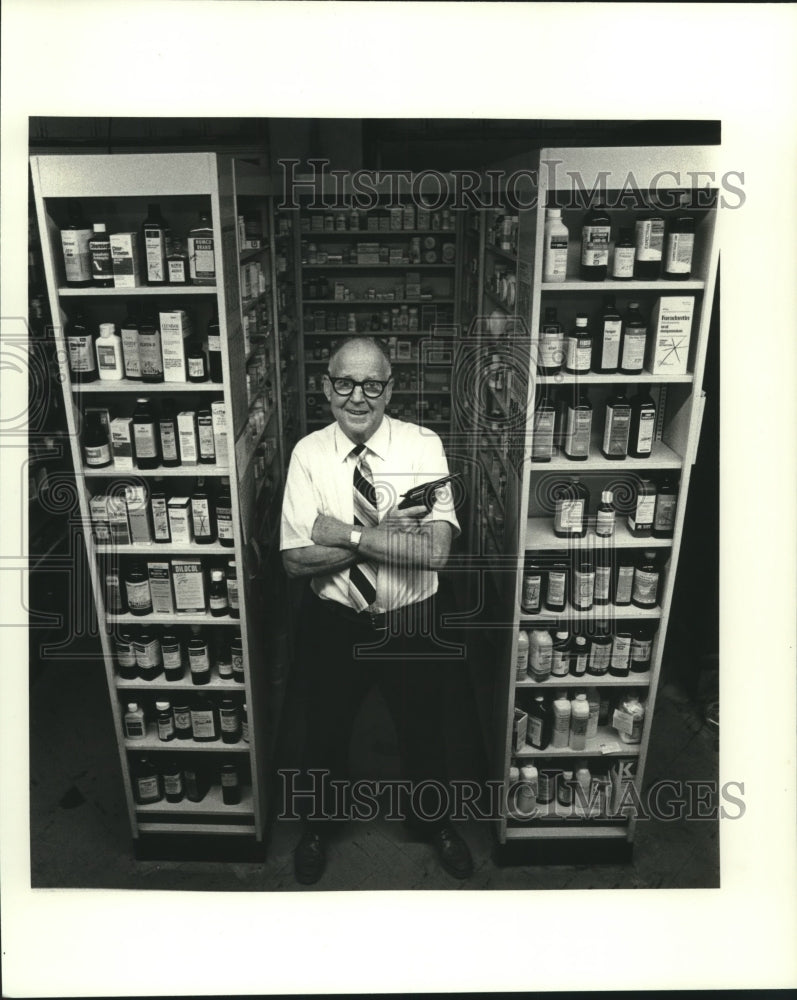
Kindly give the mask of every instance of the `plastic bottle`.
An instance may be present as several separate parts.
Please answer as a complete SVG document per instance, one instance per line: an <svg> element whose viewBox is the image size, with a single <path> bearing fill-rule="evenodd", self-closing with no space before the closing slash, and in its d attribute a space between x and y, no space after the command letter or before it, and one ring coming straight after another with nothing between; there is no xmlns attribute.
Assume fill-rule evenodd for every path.
<svg viewBox="0 0 797 1000"><path fill-rule="evenodd" d="M552 656L552 640L549 632L544 629L534 629L529 632L529 651L528 672L534 682L543 682L551 676Z"/></svg>
<svg viewBox="0 0 797 1000"><path fill-rule="evenodd" d="M629 438L629 454L635 458L648 458L652 452L655 434L656 416L656 405L649 392L649 387L645 386L640 388L638 393L631 402L632 411Z"/></svg>
<svg viewBox="0 0 797 1000"><path fill-rule="evenodd" d="M563 326L557 321L557 311L555 307L545 307L544 319L540 327L538 350L537 370L540 375L550 376L558 374L561 370L565 357Z"/></svg>
<svg viewBox="0 0 797 1000"><path fill-rule="evenodd" d="M586 215L581 232L581 265L580 272L581 280L588 281L601 281L606 278L608 267L608 255L611 236L611 228L609 216L604 208L598 206Z"/></svg>
<svg viewBox="0 0 797 1000"><path fill-rule="evenodd" d="M576 400L571 399L568 404L563 452L567 458L574 461L584 461L589 458L593 411L586 390L581 389Z"/></svg>
<svg viewBox="0 0 797 1000"><path fill-rule="evenodd" d="M527 733L527 743L536 749L545 750L551 741L552 729L552 715L550 706L543 695L536 695L528 712Z"/></svg>
<svg viewBox="0 0 797 1000"><path fill-rule="evenodd" d="M124 728L125 738L129 740L138 740L146 738L146 725L143 710L136 701L127 704L127 710L124 716Z"/></svg>
<svg viewBox="0 0 797 1000"><path fill-rule="evenodd" d="M191 283L195 285L216 285L215 245L210 213L203 211L200 215L199 224L191 229L188 236L188 245L189 267Z"/></svg>
<svg viewBox="0 0 797 1000"><path fill-rule="evenodd" d="M621 741L627 744L638 744L641 740L645 714L645 707L636 695L630 694L623 697L618 708L620 714L626 717L621 721L626 724L618 730Z"/></svg>
<svg viewBox="0 0 797 1000"><path fill-rule="evenodd" d="M635 225L635 253L634 276L635 280L657 280L660 275L664 241L664 221L662 217L656 214L648 212L639 217Z"/></svg>
<svg viewBox="0 0 797 1000"><path fill-rule="evenodd" d="M133 760L131 766L131 774L135 801L139 804L144 805L160 801L163 797L161 776L158 771L147 757L140 757Z"/></svg>
<svg viewBox="0 0 797 1000"><path fill-rule="evenodd" d="M584 750L586 746L587 732L590 710L586 695L580 692L573 700L571 704L571 717L569 745L572 750Z"/></svg>
<svg viewBox="0 0 797 1000"><path fill-rule="evenodd" d="M615 633L613 637L609 671L610 675L617 677L624 677L628 676L630 665L631 642L632 638L629 631L620 630Z"/></svg>
<svg viewBox="0 0 797 1000"><path fill-rule="evenodd" d="M552 706L553 723L552 728L552 747L557 748L566 748L569 743L571 718L571 702L563 691L555 697Z"/></svg>
<svg viewBox="0 0 797 1000"><path fill-rule="evenodd" d="M565 371L569 374L585 374L590 372L592 360L593 339L588 326L588 317L583 314L577 314L574 327L567 335L565 347Z"/></svg>
<svg viewBox="0 0 797 1000"><path fill-rule="evenodd" d="M600 450L607 460L624 460L627 456L631 417L631 406L624 393L618 392L606 401L604 432Z"/></svg>
<svg viewBox="0 0 797 1000"><path fill-rule="evenodd" d="M574 797L577 804L583 808L585 808L589 805L592 782L591 774L589 770L584 764L575 769L574 780Z"/></svg>
<svg viewBox="0 0 797 1000"><path fill-rule="evenodd" d="M518 634L516 665L516 680L523 681L528 678L529 644L529 640L525 631L520 630Z"/></svg>
<svg viewBox="0 0 797 1000"><path fill-rule="evenodd" d="M163 285L167 284L168 275L166 258L167 254L167 240L168 226L161 216L159 205L151 202L148 206L148 213L142 227L142 231L145 261L145 280L147 285Z"/></svg>
<svg viewBox="0 0 797 1000"><path fill-rule="evenodd" d="M568 587L569 568L567 563L563 561L557 561L548 570L545 598L545 609L552 612L563 612L566 606Z"/></svg>
<svg viewBox="0 0 797 1000"><path fill-rule="evenodd" d="M611 654L612 640L609 630L608 622L603 620L595 623L594 630L591 640L587 672L590 676L605 676L608 672Z"/></svg>
<svg viewBox="0 0 797 1000"><path fill-rule="evenodd" d="M99 376L100 380L111 381L120 381L123 377L122 343L120 336L115 331L115 323L101 323L99 329L99 337L95 344Z"/></svg>
<svg viewBox="0 0 797 1000"><path fill-rule="evenodd" d="M553 526L554 534L559 538L585 538L587 531L589 500L589 492L578 476L574 476L569 480L556 485L552 491L554 506L554 522ZM556 607L549 610L561 610L564 608Z"/></svg>
<svg viewBox="0 0 797 1000"><path fill-rule="evenodd" d="M589 643L587 637L583 635L577 635L573 637L571 649L570 664L570 675L577 677L582 677L586 673L589 656Z"/></svg>
<svg viewBox="0 0 797 1000"><path fill-rule="evenodd" d="M114 283L112 263L110 248L110 240L106 232L106 225L102 223L93 223L93 232L88 244L91 268L92 283L94 287L112 287Z"/></svg>
<svg viewBox="0 0 797 1000"><path fill-rule="evenodd" d="M207 641L203 636L201 626L192 624L191 628L192 636L188 644L188 655L192 684L197 685L205 685L209 683L211 674L210 656Z"/></svg>
<svg viewBox="0 0 797 1000"><path fill-rule="evenodd" d="M600 322L598 335L596 339L593 369L602 374L612 374L618 372L623 323L620 314L615 307L615 295L606 295L604 299L603 310Z"/></svg>
<svg viewBox="0 0 797 1000"><path fill-rule="evenodd" d="M551 676L560 678L568 675L570 668L570 637L567 630L560 630L555 633L552 646L551 667Z"/></svg>
<svg viewBox="0 0 797 1000"><path fill-rule="evenodd" d="M612 490L603 490L601 494L601 501L597 509L596 517L595 532L596 536L603 538L611 537L614 534L615 528L616 513L613 501L614 495Z"/></svg>
<svg viewBox="0 0 797 1000"><path fill-rule="evenodd" d="M174 719L171 708L170 702L158 700L155 704L157 715L156 720L159 740L166 742L174 741L175 735Z"/></svg>
<svg viewBox="0 0 797 1000"><path fill-rule="evenodd" d="M623 330L620 358L619 370L622 374L631 375L638 375L643 372L647 346L647 324L641 314L638 301L631 301Z"/></svg>
<svg viewBox="0 0 797 1000"><path fill-rule="evenodd" d="M561 209L547 207L544 231L543 280L547 282L562 282L566 280L567 262L567 254L569 234L568 230L561 219Z"/></svg>
<svg viewBox="0 0 797 1000"><path fill-rule="evenodd" d="M636 483L633 507L627 517L627 525L629 532L633 537L644 538L651 536L657 496L655 483L649 479L641 479Z"/></svg>
<svg viewBox="0 0 797 1000"><path fill-rule="evenodd" d="M652 535L656 538L669 538L673 537L678 498L678 488L669 476L665 476L657 491L652 528Z"/></svg>
<svg viewBox="0 0 797 1000"><path fill-rule="evenodd" d="M634 278L635 245L632 229L620 227L619 236L615 246L612 268L612 280L630 280Z"/></svg>
<svg viewBox="0 0 797 1000"><path fill-rule="evenodd" d="M154 469L160 464L161 456L158 430L150 399L146 397L139 397L136 401L136 406L133 416L133 438L135 462L139 469Z"/></svg>
<svg viewBox="0 0 797 1000"><path fill-rule="evenodd" d="M70 378L73 384L83 384L94 382L97 378L96 354L94 344L94 339L85 322L82 313L76 312L74 318L67 324L65 337L69 364Z"/></svg>
<svg viewBox="0 0 797 1000"><path fill-rule="evenodd" d="M632 596L631 600L633 605L642 609L653 609L657 605L660 574L655 550L645 550L639 557L634 572Z"/></svg>
<svg viewBox="0 0 797 1000"><path fill-rule="evenodd" d="M69 205L69 224L60 230L65 272L65 284L69 287L88 287L92 282L91 261L89 247L93 232L85 223L79 203L72 200Z"/></svg>
<svg viewBox="0 0 797 1000"><path fill-rule="evenodd" d="M664 258L664 278L671 280L687 280L691 277L695 235L695 220L681 208L671 222L667 236Z"/></svg>
<svg viewBox="0 0 797 1000"><path fill-rule="evenodd" d="M592 608L594 601L595 571L594 563L589 560L577 561L572 572L571 603L577 611L587 611Z"/></svg>
<svg viewBox="0 0 797 1000"><path fill-rule="evenodd" d="M573 784L574 778L572 770L563 770L560 775L560 779L557 788L557 802L562 806L566 808L571 808L573 801Z"/></svg>
<svg viewBox="0 0 797 1000"><path fill-rule="evenodd" d="M514 783L510 773L510 784L518 784L517 791L516 805L520 818L531 818L536 806L539 776L536 766L532 764L525 764L514 777Z"/></svg>
<svg viewBox="0 0 797 1000"><path fill-rule="evenodd" d="M85 465L89 468L95 469L110 466L112 459L108 434L98 413L88 413L86 417L86 425L83 433L82 446Z"/></svg>

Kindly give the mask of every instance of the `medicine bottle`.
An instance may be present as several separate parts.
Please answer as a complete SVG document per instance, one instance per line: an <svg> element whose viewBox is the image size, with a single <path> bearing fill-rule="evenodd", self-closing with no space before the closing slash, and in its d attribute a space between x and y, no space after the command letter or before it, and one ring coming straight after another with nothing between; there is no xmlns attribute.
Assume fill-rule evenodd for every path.
<svg viewBox="0 0 797 1000"><path fill-rule="evenodd" d="M644 673L650 669L651 663L653 632L654 627L646 623L642 623L633 628L632 635L630 661L630 672L635 673Z"/></svg>
<svg viewBox="0 0 797 1000"><path fill-rule="evenodd" d="M619 630L613 635L612 647L609 670L609 674L616 677L624 677L629 675L631 646L632 637L629 631Z"/></svg>
<svg viewBox="0 0 797 1000"><path fill-rule="evenodd" d="M97 287L112 287L114 283L110 244L110 240L104 223L93 223L93 233L88 243L91 266L92 286Z"/></svg>
<svg viewBox="0 0 797 1000"><path fill-rule="evenodd" d="M169 682L175 682L182 679L184 671L184 663L182 645L178 636L172 633L162 635L161 644L165 679Z"/></svg>
<svg viewBox="0 0 797 1000"><path fill-rule="evenodd" d="M552 666L552 653L553 643L549 632L545 629L535 628L528 633L529 643L528 673L535 682L542 682L550 678Z"/></svg>
<svg viewBox="0 0 797 1000"><path fill-rule="evenodd" d="M620 315L615 305L615 297L611 295L604 296L603 310L600 321L599 330L595 346L595 357L593 367L596 372L603 374L612 374L617 372L619 365L621 340L623 323Z"/></svg>
<svg viewBox="0 0 797 1000"><path fill-rule="evenodd" d="M647 458L652 454L657 413L656 405L651 396L648 387L642 387L635 397L631 400L631 421L629 437L629 454L635 458Z"/></svg>
<svg viewBox="0 0 797 1000"><path fill-rule="evenodd" d="M130 615L145 616L151 614L153 609L152 604L149 578L144 564L140 562L134 562L129 567L125 576L125 592Z"/></svg>
<svg viewBox="0 0 797 1000"><path fill-rule="evenodd" d="M145 280L147 285L163 285L167 283L167 264L166 259L168 227L161 215L158 203L149 203L148 208L148 214L142 226L145 262Z"/></svg>
<svg viewBox="0 0 797 1000"><path fill-rule="evenodd" d="M617 607L630 605L633 587L634 564L625 552L620 552L615 570L612 592L613 602Z"/></svg>
<svg viewBox="0 0 797 1000"><path fill-rule="evenodd" d="M98 413L87 413L86 418L86 425L83 433L82 446L84 460L86 467L94 469L106 467L111 464L111 450L107 432Z"/></svg>
<svg viewBox="0 0 797 1000"><path fill-rule="evenodd" d="M225 578L227 595L228 611L230 617L238 619L240 615L239 595L236 562L233 558L227 561L225 573Z"/></svg>
<svg viewBox="0 0 797 1000"><path fill-rule="evenodd" d="M199 409L197 412L197 433L199 452L199 460L200 464L216 464L215 440L212 418L212 413L210 409Z"/></svg>
<svg viewBox="0 0 797 1000"><path fill-rule="evenodd" d="M660 573L655 550L646 550L639 556L634 572L632 599L632 605L642 609L651 609L657 606Z"/></svg>
<svg viewBox="0 0 797 1000"><path fill-rule="evenodd" d="M135 801L139 804L144 805L159 801L163 798L161 777L158 771L147 757L138 757L131 762L131 774Z"/></svg>
<svg viewBox="0 0 797 1000"><path fill-rule="evenodd" d="M587 670L590 646L587 637L583 635L576 635L573 639L571 650L570 665L570 674L576 677L580 677L584 676Z"/></svg>
<svg viewBox="0 0 797 1000"><path fill-rule="evenodd" d="M173 708L173 714L175 729L175 735L177 740L191 740L193 734L190 710L189 704L185 700L175 701Z"/></svg>
<svg viewBox="0 0 797 1000"><path fill-rule="evenodd" d="M190 284L189 263L184 241L177 239L173 239L171 248L167 255L167 272L168 284L176 286L185 286Z"/></svg>
<svg viewBox="0 0 797 1000"><path fill-rule="evenodd" d="M231 651L233 678L237 683L244 683L245 679L243 644L240 633L234 635L231 644Z"/></svg>
<svg viewBox="0 0 797 1000"><path fill-rule="evenodd" d="M180 465L179 440L176 412L176 405L174 399L170 397L164 397L161 402L160 414L158 420L158 426L162 465L166 467L176 467Z"/></svg>
<svg viewBox="0 0 797 1000"><path fill-rule="evenodd" d="M195 488L191 496L191 509L194 539L197 544L210 544L216 540L216 532L211 501L211 495L206 487L204 477L197 477Z"/></svg>
<svg viewBox="0 0 797 1000"><path fill-rule="evenodd" d="M615 245L611 276L613 280L630 280L634 278L635 245L632 229L620 227L619 237Z"/></svg>
<svg viewBox="0 0 797 1000"><path fill-rule="evenodd" d="M608 621L596 621L591 639L587 669L587 673L592 676L602 676L608 673L611 655L612 639L609 630Z"/></svg>
<svg viewBox="0 0 797 1000"><path fill-rule="evenodd" d="M193 738L195 742L209 742L218 740L219 736L218 714L215 705L207 697L197 695L190 709Z"/></svg>
<svg viewBox="0 0 797 1000"><path fill-rule="evenodd" d="M551 658L551 675L555 677L562 677L567 676L570 670L570 637L568 631L566 629L555 632L553 640Z"/></svg>
<svg viewBox="0 0 797 1000"><path fill-rule="evenodd" d="M678 496L678 488L669 476L665 476L657 491L652 530L652 536L658 538L673 538Z"/></svg>
<svg viewBox="0 0 797 1000"><path fill-rule="evenodd" d="M671 280L687 280L691 277L695 235L695 219L680 209L670 223L667 238L664 259L664 278Z"/></svg>
<svg viewBox="0 0 797 1000"><path fill-rule="evenodd" d="M589 718L589 704L585 693L578 693L571 703L571 715L569 747L573 750L582 750L586 749L587 729Z"/></svg>
<svg viewBox="0 0 797 1000"><path fill-rule="evenodd" d="M527 730L527 742L536 749L545 750L551 742L553 723L551 708L543 695L537 695L534 699L528 713Z"/></svg>
<svg viewBox="0 0 797 1000"><path fill-rule="evenodd" d="M138 675L140 679L147 681L155 680L160 674L163 666L160 638L157 633L145 630L140 632L135 641L135 647Z"/></svg>
<svg viewBox="0 0 797 1000"><path fill-rule="evenodd" d="M241 733L241 724L239 708L235 701L229 698L226 698L221 701L219 713L221 734L223 742L229 744L239 742Z"/></svg>
<svg viewBox="0 0 797 1000"><path fill-rule="evenodd" d="M166 754L161 760L161 772L164 794L167 802L174 803L182 801L185 795L184 777L179 755L175 754Z"/></svg>
<svg viewBox="0 0 797 1000"><path fill-rule="evenodd" d="M538 344L537 370L539 374L549 376L558 374L561 370L565 358L564 343L564 333L562 325L557 321L557 311L555 307L546 307L540 329Z"/></svg>
<svg viewBox="0 0 797 1000"><path fill-rule="evenodd" d="M128 306L128 313L120 328L120 333L122 345L124 376L127 380L141 381L141 373L139 339L139 324L134 306L131 302Z"/></svg>
<svg viewBox="0 0 797 1000"><path fill-rule="evenodd" d="M595 580L595 567L593 562L586 560L578 561L573 569L572 576L571 601L577 611L587 611L593 608Z"/></svg>
<svg viewBox="0 0 797 1000"><path fill-rule="evenodd" d="M188 240L189 271L192 284L197 285L216 285L216 270L214 237L210 213L203 210L200 214L199 223L189 231Z"/></svg>
<svg viewBox="0 0 797 1000"><path fill-rule="evenodd" d="M660 275L664 243L664 235L665 225L662 217L651 212L647 212L640 216L635 223L635 250L634 279L639 280L657 280Z"/></svg>
<svg viewBox="0 0 797 1000"><path fill-rule="evenodd" d="M589 459L593 410L586 390L580 389L576 399L571 398L568 403L565 435L563 449L565 456L569 459L575 461L585 461Z"/></svg>
<svg viewBox="0 0 797 1000"><path fill-rule="evenodd" d="M136 406L133 416L133 439L135 463L139 469L146 470L155 468L160 464L161 458L159 429L149 397L139 397L136 402Z"/></svg>
<svg viewBox="0 0 797 1000"><path fill-rule="evenodd" d="M194 383L207 381L208 377L208 367L205 353L202 347L201 341L197 338L190 338L187 344L186 356L187 370L187 381Z"/></svg>
<svg viewBox="0 0 797 1000"><path fill-rule="evenodd" d="M644 364L647 345L647 325L639 309L639 303L631 300L623 331L619 370L622 374L631 375L639 375L644 369Z"/></svg>
<svg viewBox="0 0 797 1000"><path fill-rule="evenodd" d="M143 382L156 384L164 382L164 375L160 328L157 320L151 315L144 315L138 326L138 346L141 378Z"/></svg>
<svg viewBox="0 0 797 1000"><path fill-rule="evenodd" d="M205 769L189 762L184 768L183 772L185 792L185 796L189 801L196 802L202 801L208 792L210 785Z"/></svg>
<svg viewBox="0 0 797 1000"><path fill-rule="evenodd" d="M221 484L215 497L214 506L217 534L219 544L225 547L234 547L232 507L232 502L229 477L222 477Z"/></svg>
<svg viewBox="0 0 797 1000"><path fill-rule="evenodd" d="M543 274L544 282L562 282L566 280L568 242L569 236L568 230L561 218L561 209L555 208L547 208L544 229Z"/></svg>
<svg viewBox="0 0 797 1000"><path fill-rule="evenodd" d="M215 306L213 313L208 325L207 333L209 373L211 381L219 383L223 381L222 359L221 348L221 337L218 311Z"/></svg>
<svg viewBox="0 0 797 1000"><path fill-rule="evenodd" d="M84 384L96 381L97 375L96 355L93 336L88 327L81 312L76 312L73 319L67 323L65 339L66 343L71 383L78 384Z"/></svg>
<svg viewBox="0 0 797 1000"><path fill-rule="evenodd" d="M611 234L610 218L605 208L598 206L587 214L582 225L581 236L582 241L581 252L581 266L580 271L581 279L587 281L601 281L606 278L608 267L608 257Z"/></svg>
<svg viewBox="0 0 797 1000"><path fill-rule="evenodd" d="M235 805L240 803L241 799L241 790L240 777L237 764L232 762L228 762L222 765L220 777L223 803L227 805Z"/></svg>
<svg viewBox="0 0 797 1000"><path fill-rule="evenodd" d="M554 534L559 538L585 538L587 531L589 500L589 492L578 477L573 477L569 480L558 484L552 489L552 496L554 504Z"/></svg>
<svg viewBox="0 0 797 1000"><path fill-rule="evenodd" d="M595 557L595 573L594 604L600 606L605 606L611 601L611 551L601 550L597 550Z"/></svg>
<svg viewBox="0 0 797 1000"><path fill-rule="evenodd" d="M212 569L210 576L209 599L209 610L212 617L220 617L228 614L229 612L227 589L223 570L217 569Z"/></svg>
<svg viewBox="0 0 797 1000"><path fill-rule="evenodd" d="M631 407L629 402L621 391L606 400L604 433L601 445L601 451L604 457L609 460L624 460L627 456L631 417Z"/></svg>
<svg viewBox="0 0 797 1000"><path fill-rule="evenodd" d="M116 658L120 677L126 680L134 680L137 676L137 671L135 649L132 633L125 631L117 635L115 642Z"/></svg>
<svg viewBox="0 0 797 1000"><path fill-rule="evenodd" d="M535 562L526 563L522 584L521 607L523 614L531 615L539 613L541 608L543 575L541 567Z"/></svg>
<svg viewBox="0 0 797 1000"><path fill-rule="evenodd" d="M157 714L156 719L159 740L163 742L169 742L175 739L175 730L173 714L169 701L156 701L155 706Z"/></svg>
<svg viewBox="0 0 797 1000"><path fill-rule="evenodd" d="M65 273L65 284L70 287L88 287L92 282L91 260L89 246L93 233L84 220L81 208L77 201L71 201L68 206L68 224L60 230Z"/></svg>
<svg viewBox="0 0 797 1000"><path fill-rule="evenodd" d="M596 536L603 538L611 537L614 534L616 514L614 504L614 494L612 490L603 490L601 494L601 501L597 509L596 515L595 532Z"/></svg>
<svg viewBox="0 0 797 1000"><path fill-rule="evenodd" d="M563 561L557 561L549 568L545 597L545 604L546 610L554 612L564 612L566 605L568 578L568 564Z"/></svg>
<svg viewBox="0 0 797 1000"><path fill-rule="evenodd" d="M651 537L657 495L655 483L649 479L641 479L636 484L633 506L627 518L627 526L630 534L637 538Z"/></svg>
<svg viewBox="0 0 797 1000"><path fill-rule="evenodd" d="M553 403L546 395L540 394L535 408L533 422L532 450L531 459L535 462L548 462L552 459L554 451L554 437L556 412Z"/></svg>
<svg viewBox="0 0 797 1000"><path fill-rule="evenodd" d="M100 381L120 381L123 377L123 363L121 338L115 331L115 323L101 323L99 329L99 337L95 343L98 370Z"/></svg>
<svg viewBox="0 0 797 1000"><path fill-rule="evenodd" d="M247 704L244 702L242 706L241 721L241 737L244 742L249 743L249 726Z"/></svg>
<svg viewBox="0 0 797 1000"><path fill-rule="evenodd" d="M125 738L129 740L137 740L146 738L146 728L143 710L137 702L132 702L127 704L127 710L124 716L124 728Z"/></svg>
<svg viewBox="0 0 797 1000"><path fill-rule="evenodd" d="M210 656L207 641L203 636L199 625L191 625L192 636L188 643L188 654L191 677L193 685L204 685L209 683L211 675Z"/></svg>
<svg viewBox="0 0 797 1000"><path fill-rule="evenodd" d="M575 326L568 334L566 339L565 370L568 374L585 374L589 372L591 367L593 339L588 327L588 317L583 314L577 314L575 322Z"/></svg>

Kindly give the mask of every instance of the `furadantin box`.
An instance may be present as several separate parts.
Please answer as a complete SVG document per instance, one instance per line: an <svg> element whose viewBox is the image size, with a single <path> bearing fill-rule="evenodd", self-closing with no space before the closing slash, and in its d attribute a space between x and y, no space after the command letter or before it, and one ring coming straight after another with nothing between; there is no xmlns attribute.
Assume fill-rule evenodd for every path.
<svg viewBox="0 0 797 1000"><path fill-rule="evenodd" d="M651 313L648 347L647 368L650 373L656 375L662 374L667 375L686 374L695 301L694 296L661 296Z"/></svg>
<svg viewBox="0 0 797 1000"><path fill-rule="evenodd" d="M183 310L173 310L159 312L161 336L161 347L163 362L163 376L165 382L186 382L186 370L185 343L191 334L191 324L187 313Z"/></svg>

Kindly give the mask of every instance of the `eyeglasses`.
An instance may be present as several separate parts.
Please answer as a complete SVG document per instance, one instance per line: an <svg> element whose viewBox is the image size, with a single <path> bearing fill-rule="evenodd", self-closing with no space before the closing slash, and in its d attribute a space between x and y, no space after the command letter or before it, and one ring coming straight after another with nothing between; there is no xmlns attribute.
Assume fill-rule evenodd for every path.
<svg viewBox="0 0 797 1000"><path fill-rule="evenodd" d="M336 378L327 373L326 374L330 381L335 392L339 395L347 397L351 395L356 387L361 387L363 393L366 397L374 399L381 397L389 383L393 380L392 375L388 380L384 381L373 379L367 379L363 381L357 381L353 379L345 377Z"/></svg>

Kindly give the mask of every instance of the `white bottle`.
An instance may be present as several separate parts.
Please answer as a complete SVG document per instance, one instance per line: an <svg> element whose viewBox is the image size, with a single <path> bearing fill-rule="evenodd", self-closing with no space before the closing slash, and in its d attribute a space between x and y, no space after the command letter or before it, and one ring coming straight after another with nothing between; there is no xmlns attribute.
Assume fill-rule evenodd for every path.
<svg viewBox="0 0 797 1000"><path fill-rule="evenodd" d="M572 702L571 711L570 736L570 749L575 750L585 750L590 709L586 694L580 692Z"/></svg>
<svg viewBox="0 0 797 1000"><path fill-rule="evenodd" d="M536 629L531 632L529 639L530 644L529 651L529 672L533 680L539 682L547 680L551 676L552 660L552 641L549 631L542 629Z"/></svg>
<svg viewBox="0 0 797 1000"><path fill-rule="evenodd" d="M109 380L115 381L123 379L123 361L121 337L115 331L115 323L102 323L99 327L99 337L95 343L99 376L100 380Z"/></svg>
<svg viewBox="0 0 797 1000"><path fill-rule="evenodd" d="M538 772L536 766L531 763L520 768L520 776L522 780L518 787L516 804L518 812L522 818L530 818L536 806L538 787Z"/></svg>
<svg viewBox="0 0 797 1000"><path fill-rule="evenodd" d="M556 748L564 748L568 746L569 741L571 718L571 703L565 692L560 692L552 703L553 715L552 746Z"/></svg>
<svg viewBox="0 0 797 1000"><path fill-rule="evenodd" d="M529 641L527 633L520 629L518 636L516 664L516 680L521 681L526 680L528 676L527 672L529 656Z"/></svg>
<svg viewBox="0 0 797 1000"><path fill-rule="evenodd" d="M585 809L589 804L592 781L591 773L587 767L583 766L576 769L575 774L575 786L576 802Z"/></svg>
<svg viewBox="0 0 797 1000"><path fill-rule="evenodd" d="M146 733L143 710L136 702L127 704L127 711L124 716L124 727L125 737L130 740L139 739L145 739Z"/></svg>
<svg viewBox="0 0 797 1000"><path fill-rule="evenodd" d="M550 208L546 210L546 219L544 230L543 280L547 282L562 282L566 280L568 242L569 236L568 230L561 219L561 209Z"/></svg>

